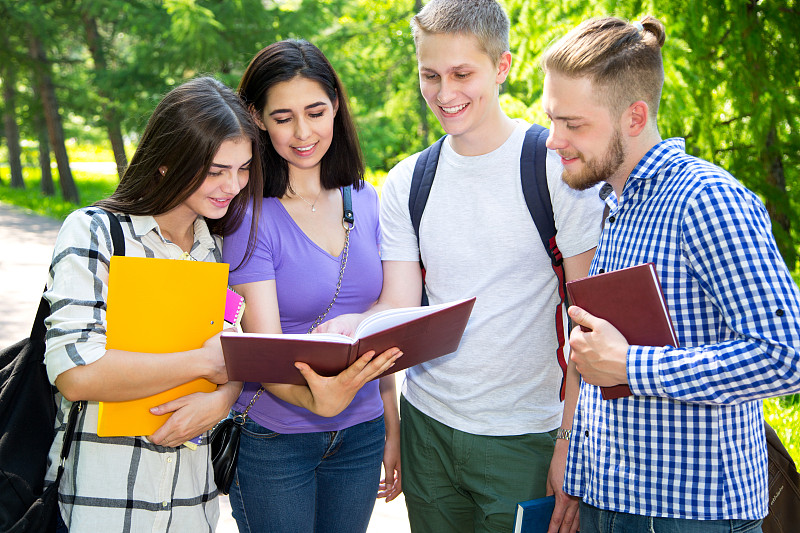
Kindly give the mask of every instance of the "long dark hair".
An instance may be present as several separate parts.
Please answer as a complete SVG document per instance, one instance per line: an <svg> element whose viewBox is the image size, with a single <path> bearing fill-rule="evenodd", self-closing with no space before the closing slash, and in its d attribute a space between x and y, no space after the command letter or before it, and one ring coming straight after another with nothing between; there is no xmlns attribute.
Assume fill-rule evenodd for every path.
<svg viewBox="0 0 800 533"><path fill-rule="evenodd" d="M329 189L351 185L358 189L364 184L364 164L355 125L350 114L344 89L339 78L329 61L317 47L305 40L284 40L270 45L263 49L252 59L239 84L238 93L250 110L263 117L268 91L276 84L294 79L299 76L319 83L333 104L339 103L335 117L332 143L321 161L320 176L322 188ZM261 130L263 151L264 195L268 197L282 197L289 186L288 164L275 150L266 131Z"/></svg>
<svg viewBox="0 0 800 533"><path fill-rule="evenodd" d="M227 212L220 220L207 220L210 231L222 235L230 233L241 223L251 200L255 200L249 242L254 242L260 203L263 193L263 182L260 157L260 130L236 93L213 77L199 77L186 82L170 91L157 106L149 120L136 150L114 193L108 198L93 204L113 211L134 215L161 215L178 206L200 187L207 175L214 157L223 142L239 138L251 140L253 158L250 168L250 178L245 188L233 199ZM166 168L165 174L161 175L160 168Z"/></svg>

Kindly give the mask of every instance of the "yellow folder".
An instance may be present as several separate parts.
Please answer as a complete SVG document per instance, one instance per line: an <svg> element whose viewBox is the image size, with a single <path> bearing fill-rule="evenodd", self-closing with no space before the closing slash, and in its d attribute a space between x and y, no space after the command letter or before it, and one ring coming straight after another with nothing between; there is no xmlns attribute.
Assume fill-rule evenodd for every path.
<svg viewBox="0 0 800 533"><path fill-rule="evenodd" d="M167 353L200 348L206 340L222 330L229 266L223 263L117 256L112 256L111 261L107 302L107 339L106 348L148 353ZM149 397L124 402L100 402L97 433L99 437L152 435L171 414L157 416L150 413L150 408L195 392L210 392L216 389L216 385L204 379L197 379L188 383Z"/></svg>

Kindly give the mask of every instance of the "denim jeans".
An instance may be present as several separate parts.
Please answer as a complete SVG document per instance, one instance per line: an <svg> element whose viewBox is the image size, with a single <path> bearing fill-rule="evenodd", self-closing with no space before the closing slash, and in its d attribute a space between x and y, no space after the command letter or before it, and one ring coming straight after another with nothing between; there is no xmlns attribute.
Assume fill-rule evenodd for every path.
<svg viewBox="0 0 800 533"><path fill-rule="evenodd" d="M762 533L761 520L697 520L649 517L618 512L602 510L582 502L580 506L580 533Z"/></svg>
<svg viewBox="0 0 800 533"><path fill-rule="evenodd" d="M375 503L380 479L385 439L384 420L383 416L340 431L293 434L280 434L266 429L248 418L242 430L236 474L229 495L234 518L241 533L280 533L333 532L352 533L365 532Z"/></svg>

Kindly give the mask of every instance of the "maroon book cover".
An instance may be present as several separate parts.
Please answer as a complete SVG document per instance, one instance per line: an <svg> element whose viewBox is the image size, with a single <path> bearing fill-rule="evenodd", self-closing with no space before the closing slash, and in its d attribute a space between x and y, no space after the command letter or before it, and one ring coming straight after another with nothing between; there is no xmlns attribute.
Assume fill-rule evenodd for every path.
<svg viewBox="0 0 800 533"><path fill-rule="evenodd" d="M582 308L591 314L608 321L619 330L630 345L653 346L678 346L677 339L654 263L646 263L639 265L567 282L567 291L570 303ZM600 388L604 399L614 399L631 395L628 384Z"/></svg>
<svg viewBox="0 0 800 533"><path fill-rule="evenodd" d="M396 346L404 353L383 376L456 351L476 300L473 298L432 306L393 309L376 313L363 321L352 337L334 334L267 334L222 332L221 341L229 379L235 381L275 383L305 384L305 379L294 366L295 362L305 362L319 374L325 376L336 375L356 361L359 356L370 350L375 350L377 354Z"/></svg>

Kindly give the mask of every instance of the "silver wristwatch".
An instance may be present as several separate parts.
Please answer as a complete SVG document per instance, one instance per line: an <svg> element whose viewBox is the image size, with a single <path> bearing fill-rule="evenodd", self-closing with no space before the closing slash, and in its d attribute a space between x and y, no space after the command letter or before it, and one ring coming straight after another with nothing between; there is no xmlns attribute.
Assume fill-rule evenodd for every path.
<svg viewBox="0 0 800 533"><path fill-rule="evenodd" d="M556 439L562 439L568 441L570 440L571 434L571 429L559 428L557 431L556 435Z"/></svg>

